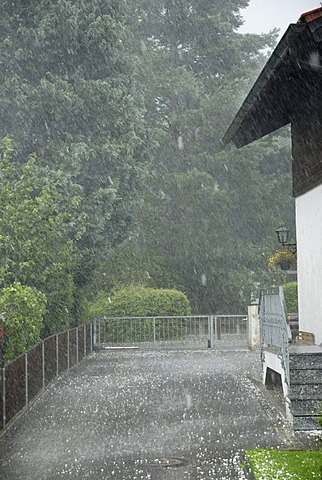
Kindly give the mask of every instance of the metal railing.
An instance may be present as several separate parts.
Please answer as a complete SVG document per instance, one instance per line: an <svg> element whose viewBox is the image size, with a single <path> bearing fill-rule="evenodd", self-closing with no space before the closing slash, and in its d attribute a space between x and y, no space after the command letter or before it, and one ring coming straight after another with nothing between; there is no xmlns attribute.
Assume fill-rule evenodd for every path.
<svg viewBox="0 0 322 480"><path fill-rule="evenodd" d="M282 363L284 368L286 381L289 387L290 382L289 363L289 342L291 338L290 328L287 322L287 314L285 301L282 287L278 287L270 290L262 290L260 298L260 306L259 311L260 315L261 337L261 352L262 358L265 347L274 347L278 349L278 354L281 355Z"/></svg>
<svg viewBox="0 0 322 480"><path fill-rule="evenodd" d="M216 338L219 339L224 335L228 336L231 335L233 336L246 335L248 326L248 320L247 316L243 315L216 315L214 317L217 333Z"/></svg>
<svg viewBox="0 0 322 480"><path fill-rule="evenodd" d="M156 346L163 348L183 347L192 348L214 348L217 342L230 341L247 342L247 326L248 324L246 315L193 315L195 316L141 317L102 317L94 319L94 346L107 346L111 347L116 346L131 346L140 345L141 348L153 348Z"/></svg>
<svg viewBox="0 0 322 480"><path fill-rule="evenodd" d="M117 345L129 346L138 344L148 346L158 343L164 345L185 344L189 343L194 345L198 340L207 344L210 316L204 315L199 316L173 316L163 317L159 316L151 317L102 317L94 320L94 346L100 345L119 346Z"/></svg>
<svg viewBox="0 0 322 480"><path fill-rule="evenodd" d="M92 352L93 347L92 322L57 334L47 338L0 369L0 430L5 427L11 419L25 407L51 382L64 371L69 369L80 362L85 356Z"/></svg>

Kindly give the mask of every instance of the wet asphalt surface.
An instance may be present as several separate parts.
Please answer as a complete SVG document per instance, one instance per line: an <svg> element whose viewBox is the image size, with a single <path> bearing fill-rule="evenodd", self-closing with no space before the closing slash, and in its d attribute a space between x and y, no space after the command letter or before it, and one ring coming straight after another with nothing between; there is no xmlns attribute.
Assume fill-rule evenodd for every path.
<svg viewBox="0 0 322 480"><path fill-rule="evenodd" d="M287 423L283 417L265 398L252 379L261 379L260 355L248 351L232 352L215 352L207 350L187 351L103 351L94 354L50 386L18 420L0 438L0 480L119 479L179 480L184 479L215 480L247 479L241 467L243 449L257 447L286 447L290 442Z"/></svg>

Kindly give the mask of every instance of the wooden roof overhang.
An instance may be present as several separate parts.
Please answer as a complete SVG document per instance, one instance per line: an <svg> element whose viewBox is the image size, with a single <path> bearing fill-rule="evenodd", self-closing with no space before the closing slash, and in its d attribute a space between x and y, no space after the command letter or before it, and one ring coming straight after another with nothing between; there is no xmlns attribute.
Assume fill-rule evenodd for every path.
<svg viewBox="0 0 322 480"><path fill-rule="evenodd" d="M238 148L248 144L286 125L291 123L292 137L292 153L293 195L297 197L322 184L322 7L302 15L298 23L290 25L267 62L223 138L223 143L227 144L232 141Z"/></svg>
<svg viewBox="0 0 322 480"><path fill-rule="evenodd" d="M266 64L223 138L223 143L228 144L231 140L238 148L246 145L292 122L295 117L300 115L316 97L322 95L322 67L319 63L322 51L319 37L313 29L311 24L303 23L297 23L289 26Z"/></svg>

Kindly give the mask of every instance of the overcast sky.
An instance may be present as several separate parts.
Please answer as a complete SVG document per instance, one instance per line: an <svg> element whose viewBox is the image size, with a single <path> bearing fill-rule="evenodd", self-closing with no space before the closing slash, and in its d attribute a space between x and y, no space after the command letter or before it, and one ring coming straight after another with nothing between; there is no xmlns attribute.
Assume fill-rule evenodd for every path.
<svg viewBox="0 0 322 480"><path fill-rule="evenodd" d="M312 0L250 0L249 8L245 9L243 14L245 22L244 26L239 30L243 33L265 33L274 28L280 28L280 37L284 33L290 23L296 23L302 13L316 8L320 6L320 1Z"/></svg>

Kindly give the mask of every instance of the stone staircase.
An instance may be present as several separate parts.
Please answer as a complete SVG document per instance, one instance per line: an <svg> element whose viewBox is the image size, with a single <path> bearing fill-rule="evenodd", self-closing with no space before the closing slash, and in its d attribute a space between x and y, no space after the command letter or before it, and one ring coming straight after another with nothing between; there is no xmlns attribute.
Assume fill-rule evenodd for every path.
<svg viewBox="0 0 322 480"><path fill-rule="evenodd" d="M290 407L290 411L293 417L293 426L294 430L321 430L318 419L322 411L322 348L314 345L298 345L294 344L290 346L290 357L289 361L290 371L290 388L289 393Z"/></svg>
<svg viewBox="0 0 322 480"><path fill-rule="evenodd" d="M280 287L278 292L274 291L262 291L261 296L260 309L261 335L261 351L263 370L263 383L277 389L282 396L282 401L286 416L293 424L294 431L311 431L322 430L318 420L322 415L322 347L315 345L314 333L299 330L298 314L289 314L285 320L285 307L284 298Z"/></svg>

